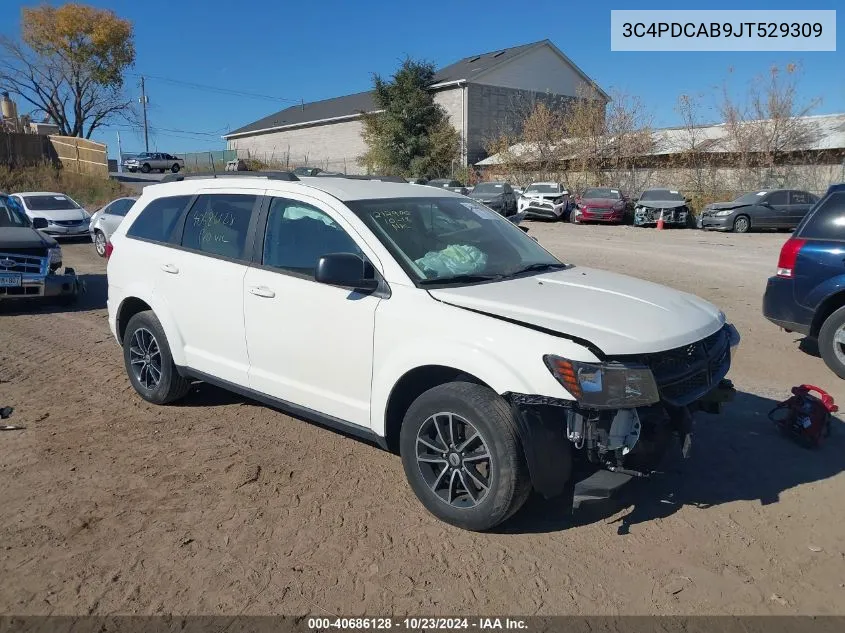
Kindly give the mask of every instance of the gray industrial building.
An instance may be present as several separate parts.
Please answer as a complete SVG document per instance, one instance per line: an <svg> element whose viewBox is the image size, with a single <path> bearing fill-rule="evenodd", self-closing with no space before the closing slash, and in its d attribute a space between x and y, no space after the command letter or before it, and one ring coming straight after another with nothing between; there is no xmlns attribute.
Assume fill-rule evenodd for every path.
<svg viewBox="0 0 845 633"><path fill-rule="evenodd" d="M559 107L577 96L581 84L593 85L604 100L609 98L595 83L548 39L535 43L469 56L439 70L431 87L437 103L443 106L463 141L461 165L473 164L486 156L485 144L505 131L515 132L525 114L536 101L544 100ZM262 160L297 165L306 165L353 174L366 172L357 159L367 150L362 137L361 112L376 112L371 91L289 107L224 135L229 150L237 150L239 158L255 157Z"/></svg>

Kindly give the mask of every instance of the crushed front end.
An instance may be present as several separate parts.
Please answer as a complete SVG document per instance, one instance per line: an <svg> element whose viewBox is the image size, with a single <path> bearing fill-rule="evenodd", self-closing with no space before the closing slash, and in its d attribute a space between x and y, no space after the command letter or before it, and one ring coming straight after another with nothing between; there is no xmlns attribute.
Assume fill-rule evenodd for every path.
<svg viewBox="0 0 845 633"><path fill-rule="evenodd" d="M632 478L648 476L658 465L676 437L684 458L691 449L693 414L697 411L720 413L723 404L732 400L735 393L732 383L726 378L733 353L739 343L739 334L732 325L727 324L708 337L680 348L638 357L609 358L600 364L576 363L553 357L545 361L561 383L576 397L575 401L512 393L507 395L520 433L534 488L548 499L567 493L574 495L574 500L603 498Z"/></svg>
<svg viewBox="0 0 845 633"><path fill-rule="evenodd" d="M664 224L674 226L686 226L688 221L689 213L688 207L684 206L669 208L659 208L639 205L634 209L634 224L637 226L652 226L656 225L662 215Z"/></svg>

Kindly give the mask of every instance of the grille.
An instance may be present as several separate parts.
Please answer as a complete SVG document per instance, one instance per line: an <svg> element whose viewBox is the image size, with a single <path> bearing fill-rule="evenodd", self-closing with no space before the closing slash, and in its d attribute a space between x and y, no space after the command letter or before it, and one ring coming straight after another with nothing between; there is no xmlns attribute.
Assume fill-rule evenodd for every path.
<svg viewBox="0 0 845 633"><path fill-rule="evenodd" d="M20 287L0 287L0 296L38 296L40 293L40 288L37 286L22 286Z"/></svg>
<svg viewBox="0 0 845 633"><path fill-rule="evenodd" d="M726 374L730 365L730 347L728 331L726 327L704 339L690 345L653 355L647 359L661 393L662 399L672 404L679 406L690 404L711 390Z"/></svg>
<svg viewBox="0 0 845 633"><path fill-rule="evenodd" d="M77 226L83 224L85 220L71 220L67 221L52 221L53 224L60 226L68 227Z"/></svg>
<svg viewBox="0 0 845 633"><path fill-rule="evenodd" d="M612 209L608 208L599 208L593 207L595 208L588 208L587 210L588 212L597 214L601 215L605 214L610 213Z"/></svg>
<svg viewBox="0 0 845 633"><path fill-rule="evenodd" d="M44 274L47 260L46 253L43 249L21 249L21 251L9 252L0 252L0 272L13 272L37 274Z"/></svg>

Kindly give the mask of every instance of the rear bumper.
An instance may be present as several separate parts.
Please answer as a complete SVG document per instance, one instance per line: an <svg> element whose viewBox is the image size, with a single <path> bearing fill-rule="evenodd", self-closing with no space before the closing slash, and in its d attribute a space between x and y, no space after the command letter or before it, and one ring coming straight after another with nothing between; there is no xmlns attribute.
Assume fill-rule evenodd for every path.
<svg viewBox="0 0 845 633"><path fill-rule="evenodd" d="M774 324L790 332L795 332L805 335L810 335L814 312L796 302L794 298L794 281L790 279L774 276L769 278L763 298L763 315Z"/></svg>

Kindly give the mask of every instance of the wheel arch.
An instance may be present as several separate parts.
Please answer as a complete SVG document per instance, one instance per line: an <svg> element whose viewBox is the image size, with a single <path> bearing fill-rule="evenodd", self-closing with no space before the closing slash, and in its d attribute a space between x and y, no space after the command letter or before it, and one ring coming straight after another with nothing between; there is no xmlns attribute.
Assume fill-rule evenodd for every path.
<svg viewBox="0 0 845 633"><path fill-rule="evenodd" d="M393 386L387 399L384 416L384 430L385 440L388 450L398 454L400 429L404 420L405 413L413 402L425 392L434 387L459 380L489 387L491 386L476 376L460 369L444 365L438 365L431 364L416 367L405 372Z"/></svg>
<svg viewBox="0 0 845 633"><path fill-rule="evenodd" d="M178 366L185 366L184 349L184 343L178 328L175 323L170 317L170 313L166 308L166 304L156 301L154 297L146 297L141 293L128 293L120 303L116 313L115 324L115 330L119 342L122 346L128 322L137 313L147 310L152 311L158 319L165 334L173 361Z"/></svg>
<svg viewBox="0 0 845 633"><path fill-rule="evenodd" d="M845 305L845 289L841 289L824 299L819 305L815 312L810 330L810 336L814 338L818 336L822 326L829 316L837 310Z"/></svg>

